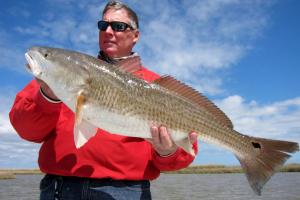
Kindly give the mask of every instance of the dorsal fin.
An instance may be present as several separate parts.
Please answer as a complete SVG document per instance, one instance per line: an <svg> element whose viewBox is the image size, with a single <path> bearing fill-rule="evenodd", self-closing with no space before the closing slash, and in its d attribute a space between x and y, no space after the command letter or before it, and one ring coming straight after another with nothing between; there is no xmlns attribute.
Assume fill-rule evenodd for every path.
<svg viewBox="0 0 300 200"><path fill-rule="evenodd" d="M206 97L191 87L186 85L183 83L170 76L164 76L154 81L154 83L159 85L162 87L174 92L183 97L189 101L199 106L215 116L223 125L233 129L233 125L231 121L222 110L221 110L212 102Z"/></svg>
<svg viewBox="0 0 300 200"><path fill-rule="evenodd" d="M131 74L136 72L140 70L141 70L141 66L142 66L140 57L138 55L136 56L132 56L125 59L124 59L117 61L116 65L118 66L121 71L126 72Z"/></svg>

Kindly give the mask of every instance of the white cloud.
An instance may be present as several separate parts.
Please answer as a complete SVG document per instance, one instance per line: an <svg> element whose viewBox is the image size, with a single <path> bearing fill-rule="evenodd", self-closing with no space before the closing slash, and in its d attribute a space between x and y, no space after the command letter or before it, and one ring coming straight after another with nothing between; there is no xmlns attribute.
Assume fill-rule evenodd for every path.
<svg viewBox="0 0 300 200"><path fill-rule="evenodd" d="M9 112L14 100L15 94L14 90L11 88L5 88L1 87L0 89L1 93L0 97L1 101L0 112L0 135L3 134L7 134L16 133L14 129L11 124L8 116Z"/></svg>
<svg viewBox="0 0 300 200"><path fill-rule="evenodd" d="M37 168L37 159L38 151L40 144L36 144L31 142L26 141L20 138L16 133L10 122L8 114L13 103L16 93L15 89L11 88L6 88L0 87L0 97L1 101L0 110L0 153L1 151L0 158L0 168Z"/></svg>
<svg viewBox="0 0 300 200"><path fill-rule="evenodd" d="M37 160L38 150L40 146L40 144L38 144L26 141L20 138L18 135L14 134L0 134L0 152L1 150L0 159L0 168L4 168L8 169L13 168L38 168L37 164Z"/></svg>
<svg viewBox="0 0 300 200"><path fill-rule="evenodd" d="M2 113L1 111L0 118L0 134L15 133L14 129L13 128L10 123L8 116L8 112L4 112Z"/></svg>
<svg viewBox="0 0 300 200"><path fill-rule="evenodd" d="M186 82L190 82L194 85L198 85L202 92L212 94L216 94L223 91L221 84L211 85L210 81L205 82L200 81L203 77L214 81L218 79L218 83L222 83L222 77L216 77L219 71L234 66L247 52L251 47L252 42L260 36L267 25L268 19L267 9L270 1L259 1L223 0L215 1L204 0L200 1L188 1L178 2L175 4L170 1L164 1L158 4L156 1L144 2L140 12L142 19L146 19L141 26L142 30L142 39L138 47L143 57L144 63L148 66L163 74L171 74Z"/></svg>
<svg viewBox="0 0 300 200"><path fill-rule="evenodd" d="M240 96L236 95L234 96L230 96L224 99L217 102L218 106L224 110L232 120L236 130L244 134L255 136L262 137L277 139L290 140L300 142L300 97L283 101L271 103L266 105L261 105L254 101L247 102Z"/></svg>

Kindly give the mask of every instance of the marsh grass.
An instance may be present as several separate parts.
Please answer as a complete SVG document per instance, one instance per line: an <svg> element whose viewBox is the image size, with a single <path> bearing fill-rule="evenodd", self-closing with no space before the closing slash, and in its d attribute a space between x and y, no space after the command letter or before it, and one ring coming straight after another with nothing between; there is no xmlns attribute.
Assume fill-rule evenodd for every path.
<svg viewBox="0 0 300 200"><path fill-rule="evenodd" d="M14 179L15 178L15 174L8 172L0 172L0 180L3 179L1 180L6 179Z"/></svg>
<svg viewBox="0 0 300 200"><path fill-rule="evenodd" d="M178 174L214 174L235 173L242 173L243 171L241 167L239 166L214 165L213 165L193 165L184 169L176 171L172 171L164 172L162 173L166 173L171 174L169 173ZM38 169L0 169L0 180L3 179L13 179L18 175L37 175L44 174ZM288 164L279 170L281 172L300 172L300 164L296 163L292 163L294 164Z"/></svg>
<svg viewBox="0 0 300 200"><path fill-rule="evenodd" d="M280 171L283 172L300 172L300 164L294 163L293 164L289 164L284 166Z"/></svg>
<svg viewBox="0 0 300 200"><path fill-rule="evenodd" d="M243 171L243 169L239 166L235 166L215 165L193 165L195 166L190 166L184 169L178 171L164 172L165 173L187 174L215 174L234 173L242 173ZM288 164L279 170L281 172L300 172L300 164L293 163L295 164Z"/></svg>
<svg viewBox="0 0 300 200"><path fill-rule="evenodd" d="M3 179L12 179L16 178L16 175L29 175L42 174L42 172L38 169L0 169L0 180Z"/></svg>

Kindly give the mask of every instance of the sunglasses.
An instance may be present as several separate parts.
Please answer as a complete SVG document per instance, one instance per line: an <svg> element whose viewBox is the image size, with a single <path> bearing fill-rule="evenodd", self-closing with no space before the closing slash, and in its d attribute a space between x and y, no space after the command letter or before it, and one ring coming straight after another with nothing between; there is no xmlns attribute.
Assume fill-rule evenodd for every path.
<svg viewBox="0 0 300 200"><path fill-rule="evenodd" d="M134 28L128 24L123 22L115 21L109 22L101 20L97 22L98 26L98 29L101 31L106 31L109 25L110 27L111 25L112 30L118 32L124 32L127 28L131 28L129 29L134 30Z"/></svg>

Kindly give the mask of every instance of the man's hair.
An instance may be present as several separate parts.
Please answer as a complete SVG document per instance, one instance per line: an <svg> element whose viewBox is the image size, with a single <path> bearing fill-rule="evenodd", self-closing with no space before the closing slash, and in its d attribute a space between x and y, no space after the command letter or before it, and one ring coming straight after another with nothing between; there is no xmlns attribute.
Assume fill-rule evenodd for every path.
<svg viewBox="0 0 300 200"><path fill-rule="evenodd" d="M139 28L139 24L137 14L129 7L123 3L119 1L111 0L106 5L102 13L102 18L106 12L110 9L118 10L122 9L126 10L126 11L128 15L131 20L131 25L134 29L138 29Z"/></svg>

